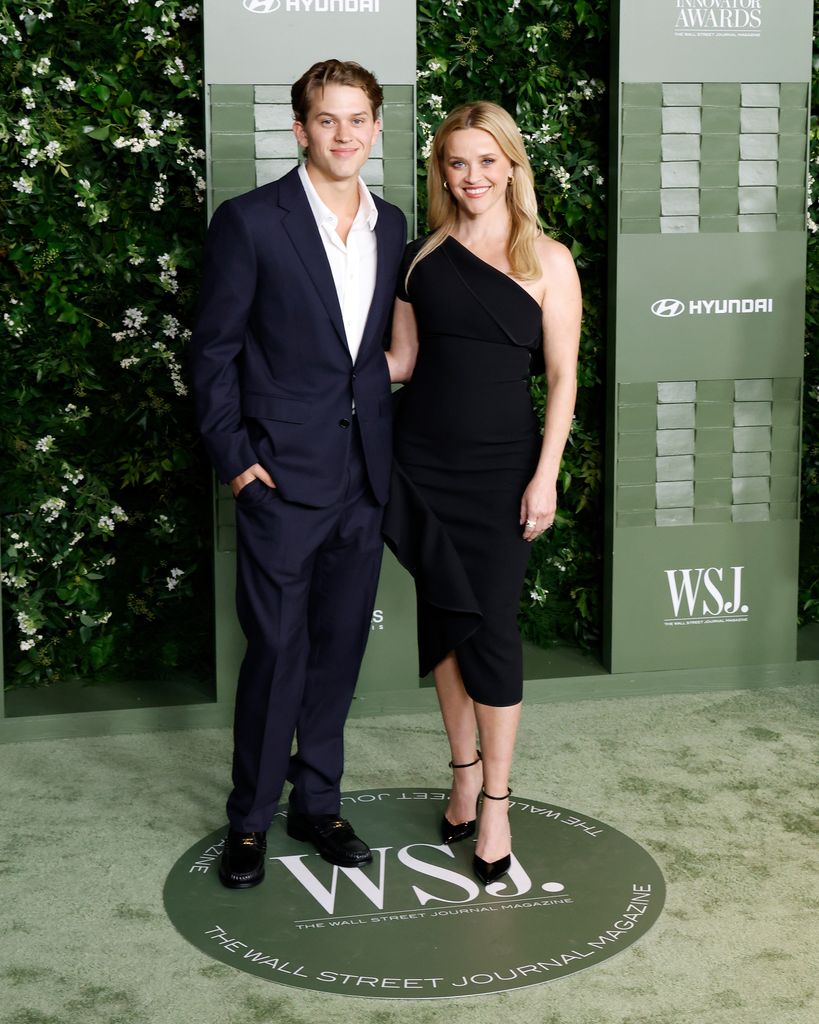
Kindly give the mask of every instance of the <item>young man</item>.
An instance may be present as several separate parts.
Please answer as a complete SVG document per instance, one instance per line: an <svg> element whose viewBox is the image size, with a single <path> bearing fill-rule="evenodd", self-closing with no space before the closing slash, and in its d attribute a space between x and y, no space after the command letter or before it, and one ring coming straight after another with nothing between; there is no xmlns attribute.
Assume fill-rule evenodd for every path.
<svg viewBox="0 0 819 1024"><path fill-rule="evenodd" d="M234 494L238 542L237 609L248 644L238 680L234 729L233 788L227 803L229 826L219 875L228 888L251 888L263 879L267 831L286 779L292 783L287 816L288 835L312 843L329 862L350 867L371 860L370 850L339 815L344 726L369 631L382 553L380 530L391 461L391 408L389 379L383 348L406 231L403 213L369 193L358 175L380 132L381 89L373 76L354 62L326 61L313 65L292 88L295 137L307 151L307 163L277 181L222 204L213 217L206 244L204 277L198 322L191 343L191 370L199 427L220 480L229 483Z"/></svg>

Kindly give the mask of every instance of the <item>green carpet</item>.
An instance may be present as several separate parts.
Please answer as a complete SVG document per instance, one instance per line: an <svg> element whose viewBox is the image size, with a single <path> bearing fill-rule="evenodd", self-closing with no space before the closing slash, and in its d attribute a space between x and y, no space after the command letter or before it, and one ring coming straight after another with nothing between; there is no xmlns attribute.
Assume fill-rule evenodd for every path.
<svg viewBox="0 0 819 1024"><path fill-rule="evenodd" d="M504 1014L524 1024L813 1024L819 1019L819 906L815 737L819 686L794 686L756 691L627 698L530 706L525 711L513 781L517 792L600 818L642 844L660 862L669 888L666 909L654 929L638 943L598 967L536 988L460 1001L394 1002L301 992L251 977L206 958L177 934L163 913L162 888L169 869L188 846L221 824L231 736L225 729L10 744L0 747L3 823L0 875L0 1018L6 1024L342 1024L425 1024L442 1021L494 1024ZM348 727L346 789L446 785L448 757L436 715L426 713L352 720Z"/></svg>

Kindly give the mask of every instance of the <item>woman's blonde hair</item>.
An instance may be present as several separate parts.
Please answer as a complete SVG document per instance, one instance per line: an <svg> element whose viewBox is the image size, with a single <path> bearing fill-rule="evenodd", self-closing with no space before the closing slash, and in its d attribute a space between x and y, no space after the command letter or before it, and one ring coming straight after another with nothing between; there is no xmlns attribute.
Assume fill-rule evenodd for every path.
<svg viewBox="0 0 819 1024"><path fill-rule="evenodd" d="M410 265L406 279L407 283L416 264L440 246L453 232L458 219L457 201L444 186L445 146L453 132L465 129L480 129L490 133L513 166L513 177L507 192L507 202L511 223L507 252L513 276L521 280L536 280L541 276L542 270L536 251L535 243L541 233L538 218L532 171L519 129L508 112L493 102L477 101L456 107L438 127L433 140L428 166L428 222L431 232Z"/></svg>

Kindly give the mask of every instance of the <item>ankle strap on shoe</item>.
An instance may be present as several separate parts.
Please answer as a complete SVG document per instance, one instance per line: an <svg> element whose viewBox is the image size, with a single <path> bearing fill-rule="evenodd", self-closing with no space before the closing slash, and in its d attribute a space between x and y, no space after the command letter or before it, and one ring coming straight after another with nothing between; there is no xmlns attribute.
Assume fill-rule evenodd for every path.
<svg viewBox="0 0 819 1024"><path fill-rule="evenodd" d="M477 750L477 755L476 759L472 761L467 763L457 764L451 761L449 763L449 768L464 768L473 766L479 763L482 759L480 750Z"/></svg>
<svg viewBox="0 0 819 1024"><path fill-rule="evenodd" d="M502 796L496 796L489 794L482 786L482 790L481 790L483 797L493 800L499 801L509 799L512 793L512 789L508 787L507 793Z"/></svg>

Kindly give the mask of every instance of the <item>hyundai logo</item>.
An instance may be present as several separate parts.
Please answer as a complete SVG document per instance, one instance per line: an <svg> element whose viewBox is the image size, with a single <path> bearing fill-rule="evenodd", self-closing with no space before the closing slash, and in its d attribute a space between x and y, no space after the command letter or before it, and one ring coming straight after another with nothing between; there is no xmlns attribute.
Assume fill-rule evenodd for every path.
<svg viewBox="0 0 819 1024"><path fill-rule="evenodd" d="M665 298L658 300L652 304L651 309L652 313L659 317L669 318L681 315L685 310L685 305L681 300Z"/></svg>
<svg viewBox="0 0 819 1024"><path fill-rule="evenodd" d="M251 13L260 14L267 14L277 11L281 5L281 0L243 0L243 7Z"/></svg>

